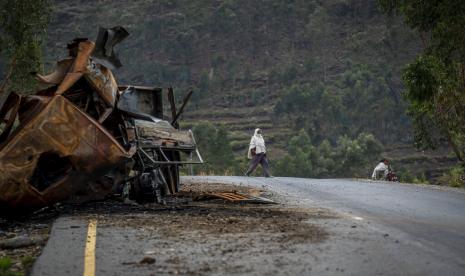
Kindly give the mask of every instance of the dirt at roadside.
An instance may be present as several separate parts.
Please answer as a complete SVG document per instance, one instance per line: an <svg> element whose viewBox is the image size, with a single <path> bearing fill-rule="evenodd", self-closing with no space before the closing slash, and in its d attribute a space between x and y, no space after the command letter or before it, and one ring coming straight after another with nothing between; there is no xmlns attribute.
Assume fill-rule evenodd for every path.
<svg viewBox="0 0 465 276"><path fill-rule="evenodd" d="M138 253L129 256L120 263L130 273L140 270L143 276L150 271L159 274L187 274L192 275L226 273L248 273L255 270L253 264L262 264L260 271L272 273L278 271L278 267L289 266L288 271L293 271L292 266L308 248L307 244L319 244L330 236L321 225L317 223L320 219L328 219L336 217L325 209L290 208L281 204L237 204L218 199L198 201L192 201L190 196L194 197L200 194L216 192L235 192L257 196L273 197L265 190L242 186L209 183L207 184L187 184L182 186L180 196L169 198L166 205L148 204L144 205L128 204L115 200L88 203L79 205L62 205L56 209L22 221L0 221L0 243L5 240L23 235L44 237L44 242L48 236L51 224L58 215L62 215L85 219L97 218L100 231L113 240L121 242L131 250ZM25 259L31 262L40 254L43 243L38 243L30 246L13 249L0 249L0 256L7 256L13 260L12 271L24 273L30 264L23 264ZM156 244L153 250L141 250L147 244ZM298 273L306 273L305 267L299 267ZM133 235L118 233L136 233ZM256 259L252 263L250 258Z"/></svg>
<svg viewBox="0 0 465 276"><path fill-rule="evenodd" d="M326 210L317 208L290 208L281 204L272 205L264 204L240 204L219 200L209 200L178 205L172 210L128 214L96 215L101 233L105 233L105 238L129 246L125 250L133 253L121 259L119 271L143 275L169 275L173 274L192 275L241 274L258 273L264 275L288 271L297 274L307 274L312 270L303 259L313 255L312 251L330 237L319 221L335 218L335 215ZM237 192L259 196L267 195L267 191L248 187L210 183L202 185L184 185L181 191L195 194L213 192ZM134 236L126 235L122 233L138 233ZM152 260L149 265L146 260Z"/></svg>
<svg viewBox="0 0 465 276"><path fill-rule="evenodd" d="M99 231L104 234L105 238L125 247L124 251L133 253L124 256L119 265L118 271L122 273L134 273L134 275L169 275L176 274L187 275L246 274L254 272L262 275L275 274L281 271L290 271L298 274L311 272L311 268L304 259L312 254L310 245L319 245L330 236L325 229L314 222L322 219L334 217L324 210L302 209L289 209L282 206L272 206L266 205L248 206L226 203L193 203L188 207L180 210L137 214L118 214L97 216ZM149 264L145 261L150 259L153 263ZM138 233L134 235L127 235L127 233Z"/></svg>
<svg viewBox="0 0 465 276"><path fill-rule="evenodd" d="M193 203L188 207L172 211L127 215L129 214L116 214L109 216L98 216L99 223L105 227L123 227L155 229L161 235L168 238L179 239L182 235L183 239L191 232L208 236L220 236L225 234L262 233L270 237L272 241L293 243L306 242L318 242L327 238L327 234L322 228L311 223L311 219L332 218L330 214L322 210L298 209L290 209L282 207L256 206L245 206L229 203L203 203L197 204Z"/></svg>
<svg viewBox="0 0 465 276"><path fill-rule="evenodd" d="M1 263L0 272L7 272L17 273L20 275L25 274L31 267L36 258L40 255L43 247L46 243L49 236L52 223L59 214L54 211L49 210L45 212L40 212L33 215L19 218L14 220L10 220L0 218L0 257Z"/></svg>

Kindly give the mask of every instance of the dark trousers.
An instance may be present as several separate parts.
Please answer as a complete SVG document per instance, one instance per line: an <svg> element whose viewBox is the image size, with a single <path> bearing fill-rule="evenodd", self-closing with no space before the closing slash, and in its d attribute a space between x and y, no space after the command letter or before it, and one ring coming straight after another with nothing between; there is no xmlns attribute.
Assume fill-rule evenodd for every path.
<svg viewBox="0 0 465 276"><path fill-rule="evenodd" d="M253 158L246 173L248 175L252 173L256 168L259 165L257 164L261 164L262 168L263 168L264 176L269 177L270 175L268 160L267 161L266 154L264 153L260 153L253 156Z"/></svg>

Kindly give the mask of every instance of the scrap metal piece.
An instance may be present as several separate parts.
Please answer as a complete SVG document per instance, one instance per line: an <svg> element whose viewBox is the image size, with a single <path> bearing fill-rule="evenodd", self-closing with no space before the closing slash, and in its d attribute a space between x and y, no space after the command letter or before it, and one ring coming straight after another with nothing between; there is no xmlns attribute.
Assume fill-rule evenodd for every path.
<svg viewBox="0 0 465 276"><path fill-rule="evenodd" d="M124 40L129 34L123 27L119 26L110 29L100 28L99 27L99 31L96 43L96 47L93 54L93 58L96 62L101 64L108 68L113 70L122 66L122 65L115 52L113 48L117 44Z"/></svg>
<svg viewBox="0 0 465 276"><path fill-rule="evenodd" d="M60 95L69 90L87 71L89 60L91 54L94 49L95 45L92 41L82 41L77 44L76 48L76 56L68 72L65 76L62 82L59 84L55 94ZM70 49L71 52L75 50Z"/></svg>
<svg viewBox="0 0 465 276"><path fill-rule="evenodd" d="M99 65L92 62L93 63L89 63L85 74L83 75L86 79L108 106L114 107L118 93L118 86L114 77L111 71L105 67Z"/></svg>
<svg viewBox="0 0 465 276"><path fill-rule="evenodd" d="M177 128L175 124L176 113L176 107L175 100L174 91L172 87L171 86L168 90L168 100L170 104L171 112L172 124Z"/></svg>
<svg viewBox="0 0 465 276"><path fill-rule="evenodd" d="M107 105L111 107L115 106L116 99L118 92L118 86L112 72L107 68L90 60L91 55L95 49L95 44L91 41L79 41L75 47L77 47L76 56L66 75L64 77L57 89L56 94L60 95L67 91L84 76L89 83L102 98Z"/></svg>
<svg viewBox="0 0 465 276"><path fill-rule="evenodd" d="M222 199L230 202L237 203L247 203L268 204L275 204L277 203L269 199L262 197L248 195L235 192L215 192L213 193L209 193L203 194L194 199L196 200L209 199L215 198L218 199Z"/></svg>
<svg viewBox="0 0 465 276"><path fill-rule="evenodd" d="M184 148L189 148L193 149L195 147L195 143L192 137L192 134L188 131L181 131L177 130L170 125L167 121L159 120L155 122L140 120L135 119L135 123L136 129L140 137L146 140L149 140L152 145L162 146L166 147L175 146L180 146Z"/></svg>
<svg viewBox="0 0 465 276"><path fill-rule="evenodd" d="M46 84L52 84L57 85L61 83L71 68L73 64L74 60L73 58L67 58L57 62L57 65L55 71L50 74L46 75L36 74L36 79L40 82Z"/></svg>
<svg viewBox="0 0 465 276"><path fill-rule="evenodd" d="M177 125L177 121L182 113L183 113L184 109L193 93L192 89L191 91L188 92L188 93L183 100L183 105L182 103L181 107L177 113L176 113L174 118L172 122L172 125Z"/></svg>
<svg viewBox="0 0 465 276"><path fill-rule="evenodd" d="M163 116L162 93L162 89L155 87L133 86L119 86L120 91L119 99L117 104L117 108L122 111L134 117L153 121L155 122L160 120Z"/></svg>
<svg viewBox="0 0 465 276"><path fill-rule="evenodd" d="M6 140L10 133L13 127L15 121L17 117L17 112L18 112L21 100L21 96L13 92L11 92L8 96L5 103L3 105L0 110L0 125L5 122L5 126L3 127L3 131L0 135L0 144Z"/></svg>

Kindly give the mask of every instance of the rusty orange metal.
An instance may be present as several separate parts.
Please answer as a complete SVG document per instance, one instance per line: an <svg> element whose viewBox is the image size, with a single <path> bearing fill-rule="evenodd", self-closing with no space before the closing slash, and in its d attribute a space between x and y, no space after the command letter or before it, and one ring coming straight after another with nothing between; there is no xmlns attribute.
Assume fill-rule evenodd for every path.
<svg viewBox="0 0 465 276"><path fill-rule="evenodd" d="M0 149L0 200L4 206L16 210L36 209L63 200L82 189L84 183L103 175L98 172L106 172L108 168L116 165L131 156L100 124L80 110L62 96L56 95L49 99L44 107L35 114L30 114L31 118L22 124ZM33 182L33 174L43 156L57 158L62 162L66 162L66 170L57 176L56 182L49 186L45 183Z"/></svg>
<svg viewBox="0 0 465 276"><path fill-rule="evenodd" d="M197 153L201 164L203 160L197 150L192 132L179 130L163 119L163 109L161 95L162 89L153 87L123 86L119 88L111 70L106 66L117 67L121 65L111 47L129 34L120 26L109 31L101 28L97 44L87 39L76 39L68 45L69 57L58 62L55 71L48 75L37 75L37 81L49 87L32 95L23 97L15 93L0 92L0 215L33 210L65 200L71 197L88 199L106 195L115 189L125 190L128 197L160 201L163 194L178 192L180 166L196 162L181 160L180 154ZM99 48L98 57L91 56Z"/></svg>
<svg viewBox="0 0 465 276"><path fill-rule="evenodd" d="M89 189L95 192L101 189L112 189L92 182L134 154L134 149L125 149L99 122L67 99L65 94L79 81L85 79L88 83L109 107L114 107L118 91L118 87L111 71L97 64L91 62L90 56L94 48L94 43L90 41L82 41L77 44L77 55L63 60L57 63L57 69L52 74L45 76L38 75L37 78L41 83L57 85L55 91L39 91L39 95L50 94L46 96L27 96L20 101L16 100L13 105L5 103L1 118L6 122L2 135L9 138L0 144L0 214L9 210L26 211L50 205L68 198L72 195L80 192L84 195ZM10 133L11 128L19 110L19 125ZM48 173L47 180L39 174Z"/></svg>
<svg viewBox="0 0 465 276"><path fill-rule="evenodd" d="M216 192L212 193L207 193L203 194L197 198L197 200L213 198L220 199L228 201L235 203L250 203L271 204L275 204L275 202L269 199L262 197L253 196L245 194L234 192Z"/></svg>
<svg viewBox="0 0 465 276"><path fill-rule="evenodd" d="M74 61L74 58L66 58L68 59L64 59L57 62L56 70L50 74L49 75L45 75L37 74L36 77L39 82L46 84L52 84L57 85L61 83L70 69Z"/></svg>

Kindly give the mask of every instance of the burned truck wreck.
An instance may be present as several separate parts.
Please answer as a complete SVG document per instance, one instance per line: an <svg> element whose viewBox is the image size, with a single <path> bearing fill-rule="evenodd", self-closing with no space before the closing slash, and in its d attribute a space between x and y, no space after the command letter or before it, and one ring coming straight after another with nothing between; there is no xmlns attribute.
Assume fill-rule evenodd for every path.
<svg viewBox="0 0 465 276"><path fill-rule="evenodd" d="M111 193L118 193L132 200L162 202L164 196L175 194L179 187L179 167L185 164L204 163L197 149L194 137L190 130L179 130L177 121L192 93L187 94L181 107L177 111L172 89L126 85L118 85L111 70L121 65L112 48L129 34L121 27L109 29L100 29L96 43L82 37L68 44L69 57L59 61L55 71L48 75L37 75L38 80L44 88L33 95L25 96L12 92L0 91L0 214L30 211L67 200L82 201L102 198ZM163 96L166 91L168 96L171 109L171 122L164 120Z"/></svg>

